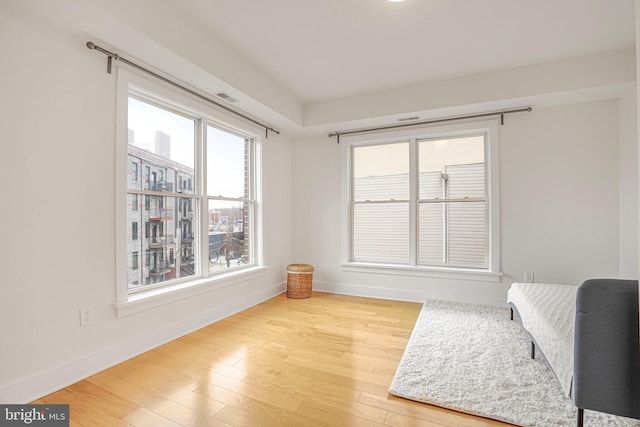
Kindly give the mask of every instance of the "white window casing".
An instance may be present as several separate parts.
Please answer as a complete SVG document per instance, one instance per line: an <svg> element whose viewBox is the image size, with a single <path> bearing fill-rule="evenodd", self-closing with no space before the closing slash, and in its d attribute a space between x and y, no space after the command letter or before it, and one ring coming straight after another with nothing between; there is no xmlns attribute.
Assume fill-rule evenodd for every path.
<svg viewBox="0 0 640 427"><path fill-rule="evenodd" d="M116 302L115 306L118 316L124 316L259 276L264 273L262 245L261 198L261 140L264 134L262 129L211 105L206 105L195 97L160 82L150 80L120 65L117 70L116 149ZM196 140L194 148L195 156L193 179L185 174L172 178L175 182L171 181L159 171L160 175L155 175L158 183L167 178L167 183L161 191L166 191L157 199L168 200L177 217L171 225L176 230L156 229L164 237L177 240L167 253L174 260L182 254L181 239L192 239L199 244L193 246L194 272L186 277L170 278L160 284L146 285L129 277L131 268L130 264L131 224L127 217L131 195L138 195L136 215L143 215L146 209L156 209L159 213L165 206L145 205L145 201L155 194L150 187L131 190L132 170L137 172L133 181L152 179L144 174L152 173L142 165L132 168L128 156L129 127L128 122L128 105L130 96L170 112L174 112L194 119ZM245 156L245 176L249 176L245 195L231 197L224 195L207 196L206 169L206 140L207 126L211 126L244 140L248 150ZM246 246L248 253L230 262L229 246L226 246L226 268L213 271L209 266L210 227L209 202L213 199L222 199L229 203L244 206L245 218L237 221L244 231L248 226L250 242ZM143 242L152 227L139 223L137 229L138 241ZM149 252L140 252L138 265L143 269L149 265ZM178 228L178 219L183 220ZM164 263L172 261L163 258ZM189 224L189 231L184 224ZM231 239L227 237L227 245Z"/></svg>
<svg viewBox="0 0 640 427"><path fill-rule="evenodd" d="M494 282L500 281L499 156L499 125L497 119L437 126L421 126L341 137L342 161L342 249L342 269L348 271ZM481 135L484 139L484 164L451 165L438 174L419 170L418 148L421 142L463 138ZM410 173L390 173L386 176L367 176L368 184L355 187L353 151L371 146L401 146L404 142L408 143ZM433 241L442 233L448 253L443 255L443 247ZM378 251L375 246L381 242L388 246ZM382 194L392 194L385 200L376 200ZM374 224L376 218L384 218L384 224ZM447 209L447 214L441 217L442 209ZM443 219L449 222L445 228L442 223ZM440 187L448 182L449 188ZM354 236L354 231L364 231ZM432 239L427 243L426 234Z"/></svg>

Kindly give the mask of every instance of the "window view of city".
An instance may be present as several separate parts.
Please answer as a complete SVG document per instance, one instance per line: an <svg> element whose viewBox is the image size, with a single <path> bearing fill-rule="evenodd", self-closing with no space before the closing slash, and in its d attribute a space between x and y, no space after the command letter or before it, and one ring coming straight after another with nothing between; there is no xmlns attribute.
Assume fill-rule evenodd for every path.
<svg viewBox="0 0 640 427"><path fill-rule="evenodd" d="M197 119L187 117L130 97L128 119L127 224L128 288L132 290L155 284L217 272L251 263L248 233L251 216L251 201L249 197L249 141L245 139L211 126L207 127L206 161L202 168L207 170L206 184L196 166L196 152L203 152L196 135ZM202 220L200 207L203 199L209 214ZM202 192L206 185L208 197L203 198Z"/></svg>
<svg viewBox="0 0 640 427"><path fill-rule="evenodd" d="M193 194L193 169L151 152L136 147L130 143L128 149L128 162L129 168L128 179L129 187L145 193L138 194L129 191L127 221L129 227L127 251L130 255L129 286L134 287L152 284L195 274L196 269L194 240L196 240L194 223L196 199L189 197L166 196L161 193L179 193L183 195ZM158 142L169 141L168 135L158 132ZM133 130L128 133L133 138Z"/></svg>

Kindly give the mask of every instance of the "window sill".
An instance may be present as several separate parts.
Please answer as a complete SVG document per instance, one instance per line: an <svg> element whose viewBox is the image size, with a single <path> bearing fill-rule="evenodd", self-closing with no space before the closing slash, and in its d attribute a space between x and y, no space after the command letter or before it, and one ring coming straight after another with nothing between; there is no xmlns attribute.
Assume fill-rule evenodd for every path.
<svg viewBox="0 0 640 427"><path fill-rule="evenodd" d="M266 271L268 267L259 266L228 273L181 283L173 285L135 293L129 295L128 300L114 305L117 315L119 318L158 307L167 304L195 296L203 293L222 288L244 281L262 276Z"/></svg>
<svg viewBox="0 0 640 427"><path fill-rule="evenodd" d="M453 268L423 267L413 266L406 266L387 264L380 264L356 262L347 262L342 264L342 270L348 272L369 273L406 276L436 278L458 280L478 281L487 282L500 282L502 276L502 272L491 272L486 270Z"/></svg>

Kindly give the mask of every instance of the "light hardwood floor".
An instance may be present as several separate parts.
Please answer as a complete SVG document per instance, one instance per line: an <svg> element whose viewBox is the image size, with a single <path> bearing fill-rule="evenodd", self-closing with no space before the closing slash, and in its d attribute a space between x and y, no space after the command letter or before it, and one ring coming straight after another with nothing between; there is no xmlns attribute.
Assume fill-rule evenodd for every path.
<svg viewBox="0 0 640 427"><path fill-rule="evenodd" d="M312 298L299 300L288 299L282 295L101 372L33 403L70 403L71 425L94 426L330 426L507 426L505 424L393 397L387 391L421 308L421 304L344 296L313 292Z"/></svg>

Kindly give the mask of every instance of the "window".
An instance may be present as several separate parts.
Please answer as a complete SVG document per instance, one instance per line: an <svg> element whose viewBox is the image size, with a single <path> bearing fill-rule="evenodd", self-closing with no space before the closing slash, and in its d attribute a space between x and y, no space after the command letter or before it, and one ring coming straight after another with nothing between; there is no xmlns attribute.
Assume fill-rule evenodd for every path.
<svg viewBox="0 0 640 427"><path fill-rule="evenodd" d="M134 181L138 181L138 162L134 161L133 163L132 161L132 180Z"/></svg>
<svg viewBox="0 0 640 427"><path fill-rule="evenodd" d="M240 265L252 262L249 244L251 227L247 227L251 210L251 202L248 183L249 182L250 160L249 152L250 140L236 135L231 134L213 126L207 126L207 162L209 166L207 174L209 249L209 271L213 272L230 267L233 263Z"/></svg>
<svg viewBox="0 0 640 427"><path fill-rule="evenodd" d="M165 289L169 292L222 279L254 269L259 265L257 242L258 218L256 169L257 165L256 145L261 132L182 95L176 94L160 86L130 76L131 80L121 84L121 125L127 127L126 140L121 140L120 161L129 165L127 173L118 178L125 186L120 187L129 203L118 210L132 229L125 239L120 237L120 247L126 246L128 257L137 261L128 265L126 274L119 274L118 297L120 303L130 302L132 295L144 295L146 291ZM137 209L137 197L143 197L144 210ZM139 171L145 171L141 179L132 179ZM139 233L138 226L144 222L144 233ZM140 254L145 261L138 269Z"/></svg>
<svg viewBox="0 0 640 427"><path fill-rule="evenodd" d="M348 208L346 250L347 266L353 265L410 269L414 271L442 273L448 271L499 274L498 237L497 147L497 130L494 122L412 130L348 138L344 151L348 173L346 188Z"/></svg>

